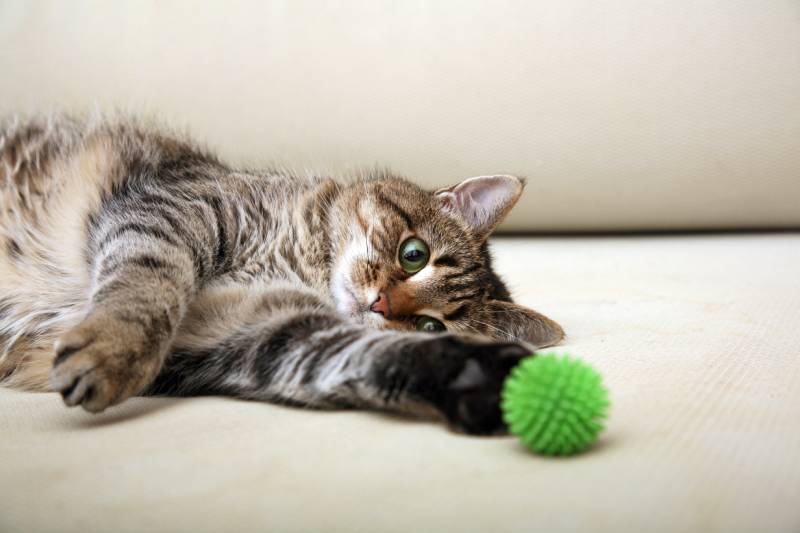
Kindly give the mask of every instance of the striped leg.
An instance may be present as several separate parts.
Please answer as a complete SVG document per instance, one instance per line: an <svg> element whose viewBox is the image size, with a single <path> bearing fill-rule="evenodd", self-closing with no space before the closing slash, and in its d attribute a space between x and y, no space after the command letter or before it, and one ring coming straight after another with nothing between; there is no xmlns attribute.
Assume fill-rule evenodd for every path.
<svg viewBox="0 0 800 533"><path fill-rule="evenodd" d="M89 248L91 259L92 292L85 319L57 341L54 365L51 375L51 386L61 393L68 406L81 405L89 411L99 411L145 389L158 374L190 299L202 281L218 264L219 242L225 242L224 217L212 201L198 201L196 205L178 202L165 190L150 190L143 186L136 191L124 190L108 201L90 229ZM207 217L197 216L205 211Z"/></svg>
<svg viewBox="0 0 800 533"><path fill-rule="evenodd" d="M261 293L263 305L224 337L201 349L176 348L148 394L161 395L219 394L321 408L354 407L389 411L430 418L445 418L455 430L475 434L495 434L503 431L498 404L502 381L514 365L529 352L519 345L446 334L409 333L369 329L343 320L306 292L297 291L293 298L286 289Z"/></svg>

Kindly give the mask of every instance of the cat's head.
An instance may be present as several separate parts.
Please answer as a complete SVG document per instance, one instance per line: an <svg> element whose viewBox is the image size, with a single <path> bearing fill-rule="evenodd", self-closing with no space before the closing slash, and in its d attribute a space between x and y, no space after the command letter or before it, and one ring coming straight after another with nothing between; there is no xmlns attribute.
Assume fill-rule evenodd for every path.
<svg viewBox="0 0 800 533"><path fill-rule="evenodd" d="M521 196L524 183L516 177L502 175L470 178L452 187L431 192L399 178L381 177L354 184L341 199L343 219L336 225L331 291L339 311L373 327L404 330L447 331L482 334L496 339L524 341L539 347L555 344L563 338L563 331L555 322L532 310L513 303L506 287L492 270L487 238Z"/></svg>

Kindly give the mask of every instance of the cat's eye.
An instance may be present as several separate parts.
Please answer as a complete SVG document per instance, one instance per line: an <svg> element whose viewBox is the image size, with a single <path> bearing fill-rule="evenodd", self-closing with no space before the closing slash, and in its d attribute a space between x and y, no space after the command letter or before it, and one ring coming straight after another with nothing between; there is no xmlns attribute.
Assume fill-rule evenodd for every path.
<svg viewBox="0 0 800 533"><path fill-rule="evenodd" d="M428 316L421 315L416 318L416 323L415 323L417 331L430 332L437 332L446 330L446 328L442 322L438 320Z"/></svg>
<svg viewBox="0 0 800 533"><path fill-rule="evenodd" d="M399 251L399 261L404 271L409 274L413 274L423 269L426 265L429 259L429 248L423 241L415 237L411 237L403 242Z"/></svg>

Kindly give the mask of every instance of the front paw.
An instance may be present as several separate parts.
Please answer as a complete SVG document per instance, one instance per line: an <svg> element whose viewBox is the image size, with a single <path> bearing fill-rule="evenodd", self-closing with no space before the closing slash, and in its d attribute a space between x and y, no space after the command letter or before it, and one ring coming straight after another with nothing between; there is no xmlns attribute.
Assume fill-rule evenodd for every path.
<svg viewBox="0 0 800 533"><path fill-rule="evenodd" d="M503 384L510 371L524 358L531 355L530 349L517 344L504 342L487 342L479 340L454 337L443 337L438 349L439 373L437 384L438 390L431 396L452 429L458 432L474 435L501 435L507 433L500 409L500 397Z"/></svg>
<svg viewBox="0 0 800 533"><path fill-rule="evenodd" d="M89 412L99 412L110 406L118 403L142 390L154 377L158 370L160 361L156 347L147 342L138 326L104 313L92 314L83 322L59 338L55 346L56 356L49 380L54 390L60 392L67 406L81 406Z"/></svg>

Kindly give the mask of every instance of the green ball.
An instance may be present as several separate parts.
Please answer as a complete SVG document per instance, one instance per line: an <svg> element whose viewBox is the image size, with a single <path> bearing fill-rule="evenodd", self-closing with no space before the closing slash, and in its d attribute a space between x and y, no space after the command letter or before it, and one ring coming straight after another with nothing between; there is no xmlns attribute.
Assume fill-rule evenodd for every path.
<svg viewBox="0 0 800 533"><path fill-rule="evenodd" d="M520 437L522 443L534 452L547 455L569 455L580 452L595 442L602 429L610 404L607 391L598 372L586 363L567 355L560 357L555 354L543 354L524 359L510 374L503 385L501 404L503 418L511 433Z"/></svg>

